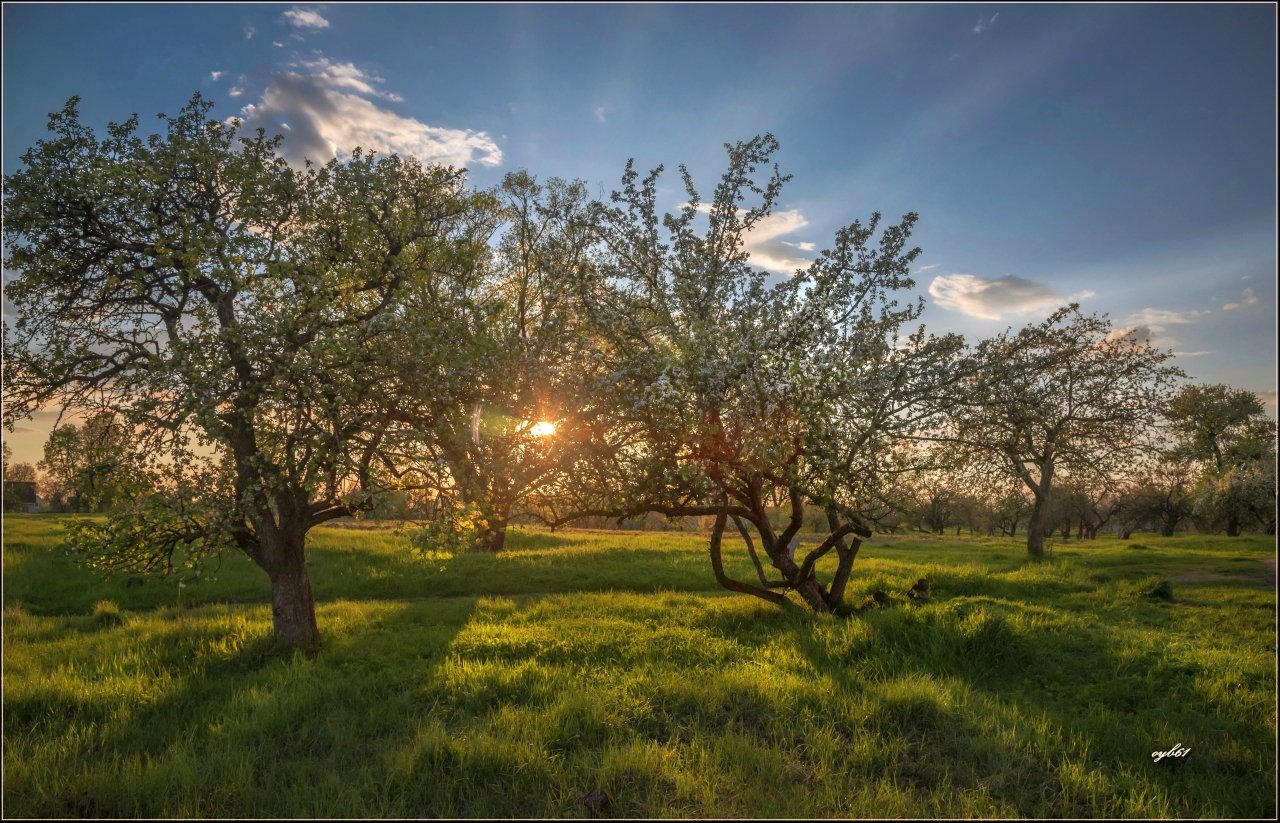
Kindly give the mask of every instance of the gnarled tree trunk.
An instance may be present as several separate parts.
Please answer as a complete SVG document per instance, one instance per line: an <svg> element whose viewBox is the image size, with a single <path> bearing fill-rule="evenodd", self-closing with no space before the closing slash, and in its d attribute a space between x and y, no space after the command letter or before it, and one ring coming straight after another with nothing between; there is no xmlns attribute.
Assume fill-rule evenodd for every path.
<svg viewBox="0 0 1280 823"><path fill-rule="evenodd" d="M283 646L308 649L316 649L321 644L315 613L315 605L305 557L305 529L291 529L284 533L261 541L261 564L270 578L272 614L276 641Z"/></svg>

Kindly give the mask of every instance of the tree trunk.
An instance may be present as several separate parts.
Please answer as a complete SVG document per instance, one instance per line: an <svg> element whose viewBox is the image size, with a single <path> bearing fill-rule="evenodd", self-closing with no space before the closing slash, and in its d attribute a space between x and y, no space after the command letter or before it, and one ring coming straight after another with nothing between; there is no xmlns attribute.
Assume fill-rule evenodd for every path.
<svg viewBox="0 0 1280 823"><path fill-rule="evenodd" d="M1045 537L1045 523L1047 511L1047 499L1043 496L1037 496L1033 504L1031 514L1027 526L1027 544L1028 554L1033 557L1043 557L1045 553L1044 543Z"/></svg>
<svg viewBox="0 0 1280 823"><path fill-rule="evenodd" d="M492 510L482 510L485 524L485 529L476 539L472 547L472 551L495 553L503 550L505 543L505 532L508 524L509 514L509 508L504 504L500 504Z"/></svg>
<svg viewBox="0 0 1280 823"><path fill-rule="evenodd" d="M494 553L502 551L505 545L505 536L506 524L504 520L499 524L492 525L477 537L472 547L472 551Z"/></svg>
<svg viewBox="0 0 1280 823"><path fill-rule="evenodd" d="M305 560L302 540L298 540L296 545L286 547L274 569L268 569L272 593L272 612L276 641L283 646L307 649L318 648L320 641L311 586Z"/></svg>
<svg viewBox="0 0 1280 823"><path fill-rule="evenodd" d="M1164 523L1162 524L1160 533L1162 537L1169 537L1173 536L1175 529L1175 524L1166 519Z"/></svg>
<svg viewBox="0 0 1280 823"><path fill-rule="evenodd" d="M1118 538L1122 540L1126 540L1130 539L1131 534L1131 530L1127 528L1122 527L1118 533Z"/></svg>
<svg viewBox="0 0 1280 823"><path fill-rule="evenodd" d="M1236 537L1240 535L1242 531L1241 519L1234 514L1228 517L1226 532L1227 536Z"/></svg>

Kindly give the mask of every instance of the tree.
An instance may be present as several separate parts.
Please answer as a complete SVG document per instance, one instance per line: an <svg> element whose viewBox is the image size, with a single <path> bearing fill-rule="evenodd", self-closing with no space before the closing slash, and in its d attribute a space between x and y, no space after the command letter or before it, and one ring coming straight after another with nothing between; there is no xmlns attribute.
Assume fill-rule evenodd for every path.
<svg viewBox="0 0 1280 823"><path fill-rule="evenodd" d="M1265 419L1265 406L1255 393L1221 384L1211 385L1187 385L1173 398L1166 413L1173 434L1180 439L1179 448L1187 457L1208 461L1218 473L1226 470L1232 448L1238 452L1242 441L1274 438L1275 423Z"/></svg>
<svg viewBox="0 0 1280 823"><path fill-rule="evenodd" d="M70 424L54 427L46 441L40 467L49 474L51 481L72 496L72 505L79 510L105 511L120 501L124 493L123 485L125 480L120 471L122 463L126 461L129 450L130 433L110 411L103 411L88 418L81 427Z"/></svg>
<svg viewBox="0 0 1280 823"><path fill-rule="evenodd" d="M454 372L459 391L423 397L424 418L419 424L432 430L434 450L448 471L443 479L451 494L476 507L480 518L473 548L496 552L503 548L507 525L514 513L531 506L538 491L562 465L564 451L573 445L572 433L554 428L571 413L567 404L576 394L574 364L583 343L586 293L592 276L588 254L594 239L585 186L553 178L541 184L525 171L508 174L497 191L498 212L506 224L476 294L466 356L458 358Z"/></svg>
<svg viewBox="0 0 1280 823"><path fill-rule="evenodd" d="M1265 417L1265 408L1259 397L1251 392L1219 384L1186 386L1173 400L1166 415L1179 441L1175 451L1182 460L1201 461L1205 467L1199 482L1195 509L1201 520L1212 527L1223 528L1229 536L1239 536L1246 522L1256 520L1270 531L1274 531L1276 423Z"/></svg>
<svg viewBox="0 0 1280 823"><path fill-rule="evenodd" d="M1190 519L1194 510L1194 491L1196 483L1196 473L1194 463L1176 450L1169 450L1159 455L1158 459L1144 471L1138 486L1128 504L1132 508L1134 516L1138 519L1157 526L1162 536L1168 537L1174 534L1179 525Z"/></svg>
<svg viewBox="0 0 1280 823"><path fill-rule="evenodd" d="M211 104L196 95L158 135L138 136L137 117L110 125L101 140L79 120L75 98L49 119L52 135L22 155L23 168L5 180L4 229L15 279L6 292L18 311L12 331L6 327L7 425L52 402L73 410L107 407L133 432L126 464L140 492L104 523L82 524L69 538L98 568L167 571L226 549L242 551L269 575L276 639L287 646L312 647L320 641L304 550L309 528L366 507L378 487L379 458L404 434L390 418L387 389L402 378L387 367L403 328L420 317L409 309L446 295L455 273L467 270L485 242L469 234L463 173L393 156L379 159L356 150L348 160L296 171L278 153L280 137L234 137L238 125L209 118ZM443 344L423 365L425 373L450 350Z"/></svg>
<svg viewBox="0 0 1280 823"><path fill-rule="evenodd" d="M36 469L30 464L24 462L15 464L7 467L5 480L13 482L36 483Z"/></svg>
<svg viewBox="0 0 1280 823"><path fill-rule="evenodd" d="M1146 436L1167 404L1173 383L1183 372L1167 363L1173 353L1161 352L1131 334L1113 334L1108 318L1081 314L1076 303L1056 311L1042 323L1028 325L1015 334L1008 331L979 343L970 362L972 377L958 381L951 429L943 438L988 461L1024 483L1033 496L1027 545L1030 556L1043 556L1048 515L1056 478L1064 473L1084 482L1113 478L1149 447Z"/></svg>
<svg viewBox="0 0 1280 823"><path fill-rule="evenodd" d="M652 511L671 517L715 516L709 547L713 573L722 587L781 603L792 589L816 612L840 606L858 549L884 506L878 493L888 478L911 469L896 446L933 414L929 399L946 376L944 366L957 342L899 333L922 312L923 301L899 306L895 294L914 285L907 272L920 251L907 245L916 214L883 228L879 214L838 231L833 247L793 276L776 278L751 264L744 240L770 214L785 180L774 165L770 176L757 175L778 147L771 134L726 147L730 161L710 203L704 206L688 172L681 167L688 201L676 214L658 215L656 201L661 166L642 179L629 162L619 191L598 208L599 264L605 279L591 306L592 337L599 347L582 358L584 389L570 427L584 440L563 480L559 522L591 514L624 517ZM723 568L722 537L730 525L744 538L758 581L732 579ZM800 550L798 539L809 506L820 512L826 532L816 545ZM779 529L767 516L774 505L787 513ZM835 567L819 576L818 563L834 551ZM771 577L756 550L756 541L775 575Z"/></svg>

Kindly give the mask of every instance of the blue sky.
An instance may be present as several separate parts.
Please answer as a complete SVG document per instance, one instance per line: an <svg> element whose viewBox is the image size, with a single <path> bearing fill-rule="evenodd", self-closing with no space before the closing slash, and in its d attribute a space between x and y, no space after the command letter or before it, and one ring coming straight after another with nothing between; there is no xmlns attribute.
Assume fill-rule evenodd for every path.
<svg viewBox="0 0 1280 823"><path fill-rule="evenodd" d="M1197 379L1258 390L1276 411L1276 11L1273 5L385 5L355 4L99 5L9 4L4 7L3 171L17 170L21 153L43 134L47 116L75 94L90 124L177 110L197 89L216 102L215 113L284 132L291 156L324 158L358 144L467 165L476 186L492 185L511 169L586 180L593 193L608 193L631 156L643 170L664 163L669 208L683 200L675 166L683 161L708 196L723 168L723 144L771 131L782 145L777 162L792 175L776 218L752 239L753 260L782 272L829 243L836 228L879 209L889 219L917 210L918 286L930 304L923 319L931 329L983 336L1039 319L1070 298L1111 317L1117 327L1140 327ZM17 459L37 460L47 420L11 438Z"/></svg>

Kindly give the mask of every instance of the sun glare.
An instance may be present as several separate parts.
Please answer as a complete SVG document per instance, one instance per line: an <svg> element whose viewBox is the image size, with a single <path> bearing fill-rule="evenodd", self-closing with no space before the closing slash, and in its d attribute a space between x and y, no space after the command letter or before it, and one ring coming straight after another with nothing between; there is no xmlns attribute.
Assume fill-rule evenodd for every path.
<svg viewBox="0 0 1280 823"><path fill-rule="evenodd" d="M556 430L554 423L546 421L538 421L530 430L532 435L538 437L544 437L553 435Z"/></svg>

